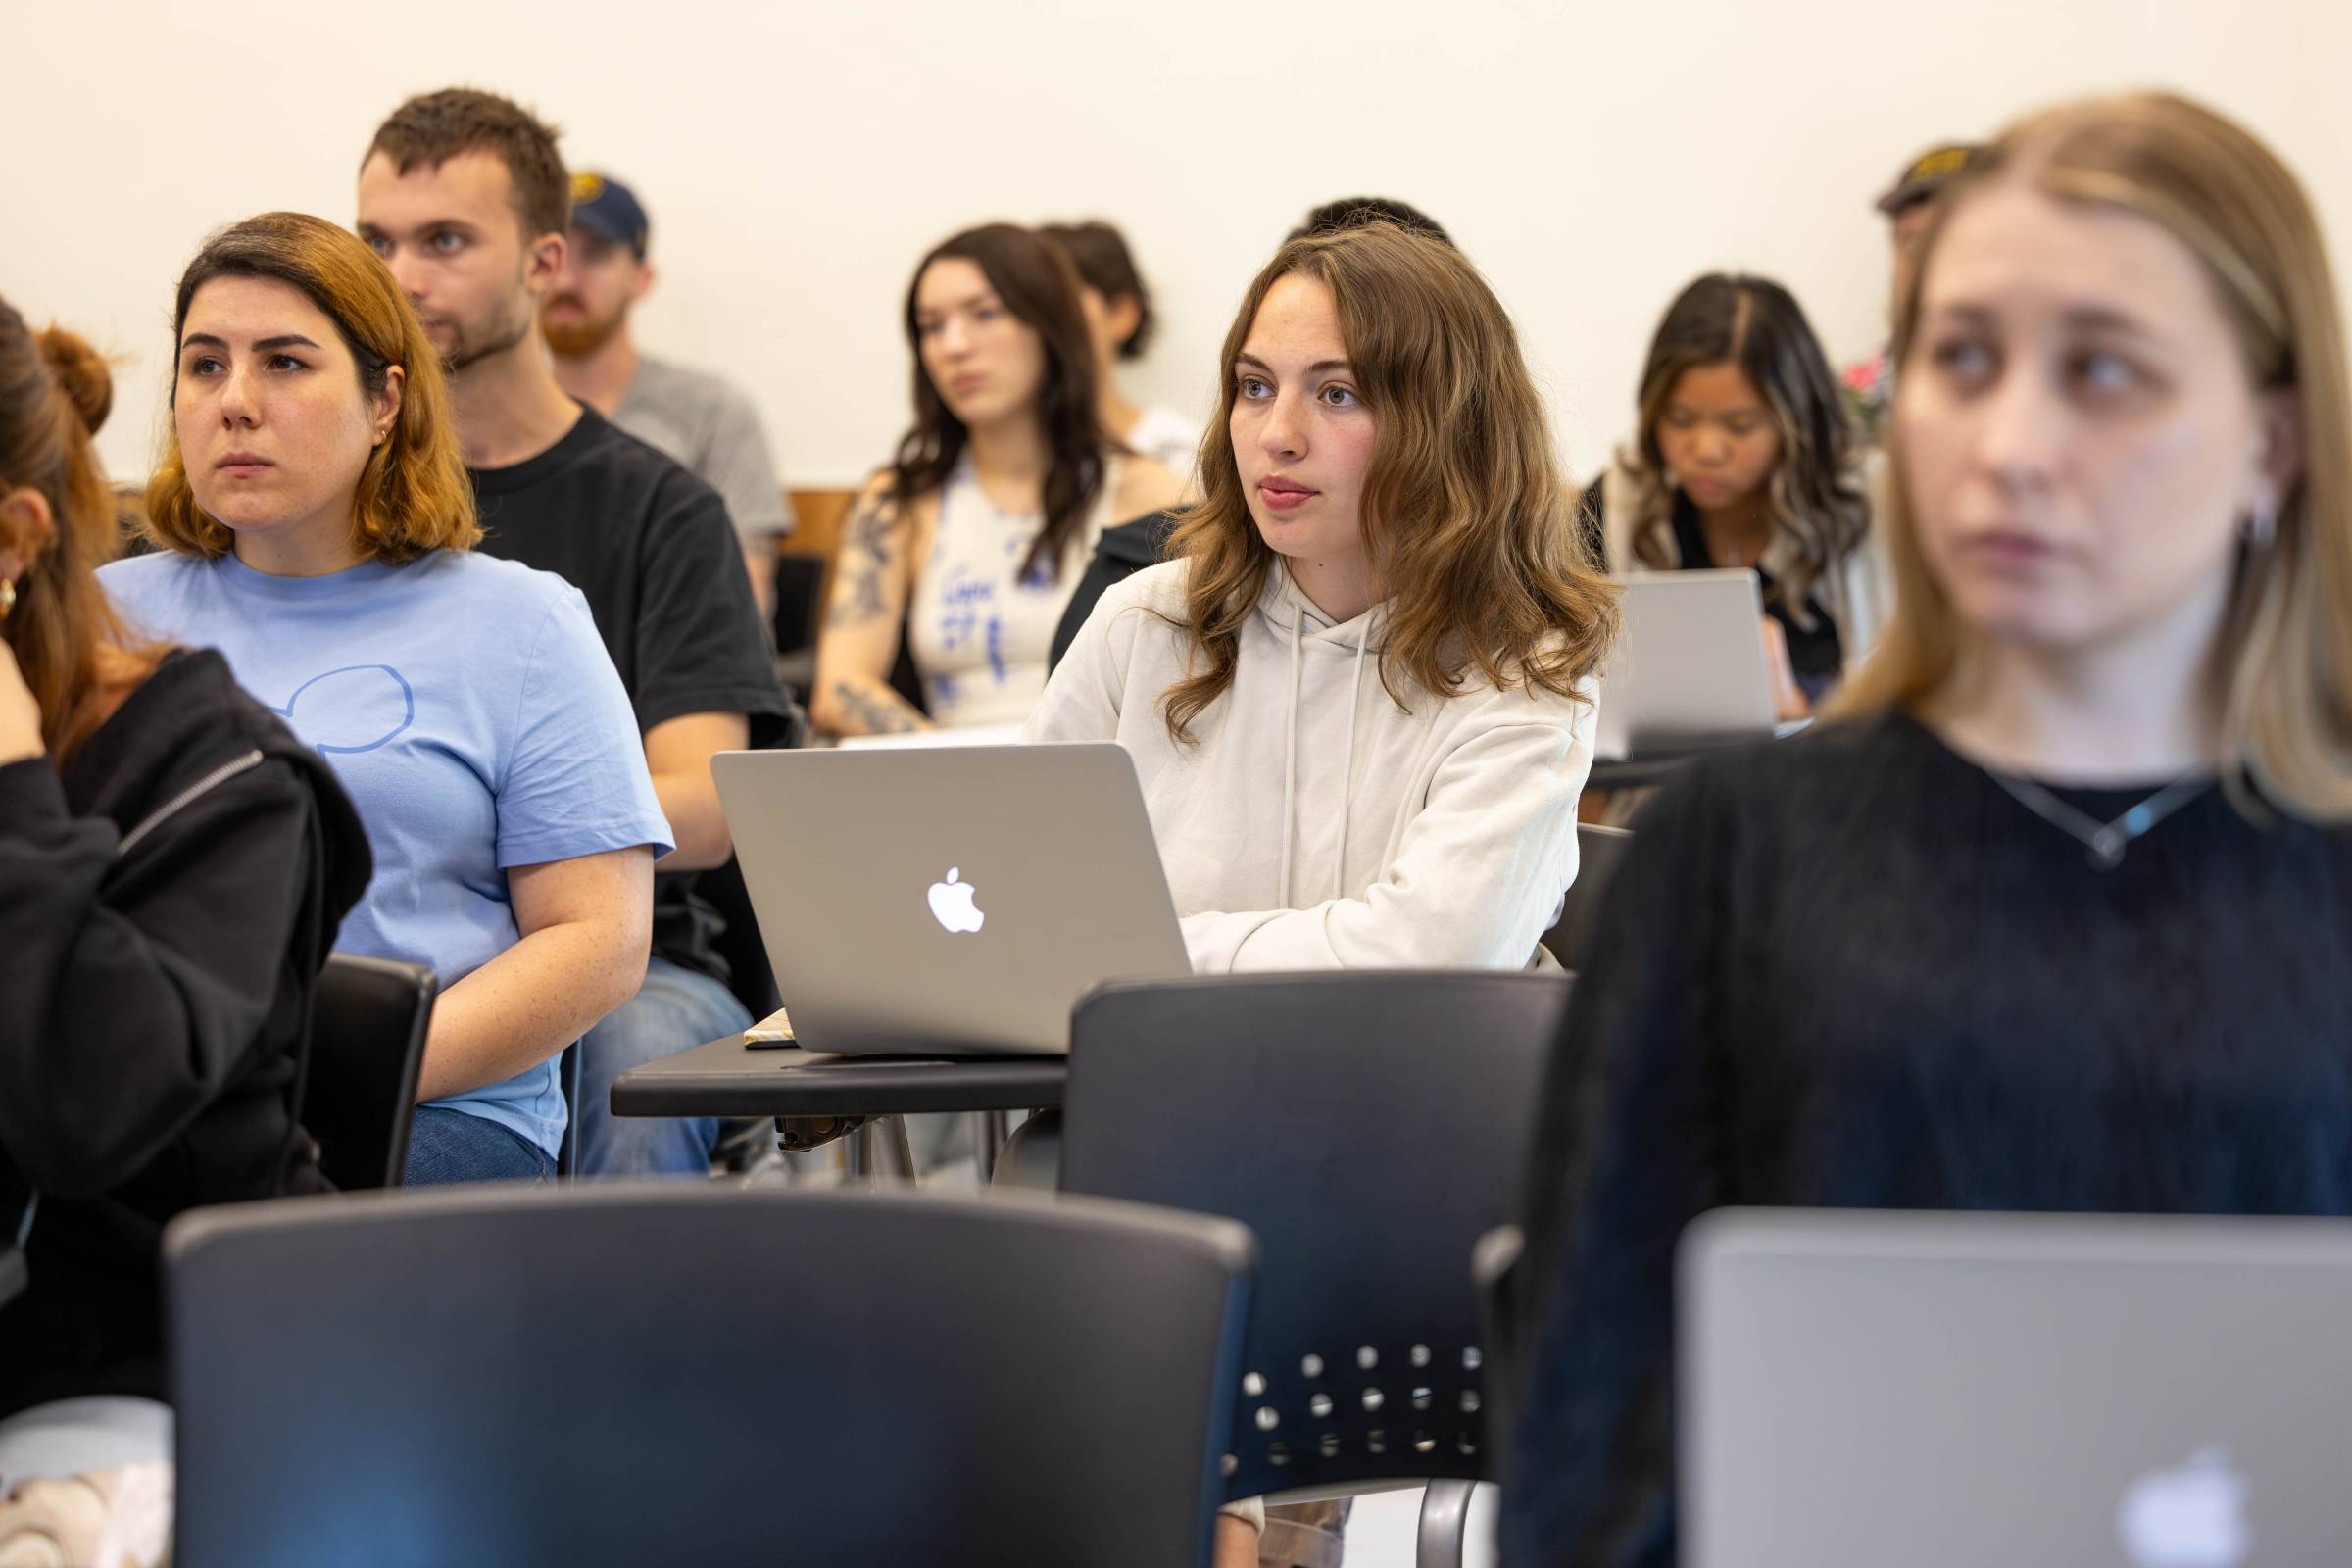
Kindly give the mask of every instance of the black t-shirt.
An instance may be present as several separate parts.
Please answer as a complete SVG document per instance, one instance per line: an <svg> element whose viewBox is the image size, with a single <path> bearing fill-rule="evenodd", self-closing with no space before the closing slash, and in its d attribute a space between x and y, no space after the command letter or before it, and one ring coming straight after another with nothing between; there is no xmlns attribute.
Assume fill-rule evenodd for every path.
<svg viewBox="0 0 2352 1568"><path fill-rule="evenodd" d="M779 737L787 709L732 525L719 495L690 471L584 406L574 426L548 451L507 468L471 470L484 533L480 550L563 576L583 592L644 733L670 719L697 712L745 713L756 748ZM725 981L729 972L712 946L722 926L716 913L693 895L694 873L666 873L656 876L653 953L673 962Z"/></svg>
<svg viewBox="0 0 2352 1568"><path fill-rule="evenodd" d="M1674 1561L1673 1270L1676 1237L1698 1212L1724 1205L2345 1216L2352 1203L2352 830L2243 812L2212 786L2132 841L2114 870L2093 870L2086 850L1908 716L1821 725L1805 736L1692 763L1641 811L1628 855L1611 879L1542 1102L1528 1206L1529 1360L1501 1534L1507 1561L1665 1565ZM2155 777L2132 789L2056 791L2094 821L2111 821L2169 782Z"/></svg>

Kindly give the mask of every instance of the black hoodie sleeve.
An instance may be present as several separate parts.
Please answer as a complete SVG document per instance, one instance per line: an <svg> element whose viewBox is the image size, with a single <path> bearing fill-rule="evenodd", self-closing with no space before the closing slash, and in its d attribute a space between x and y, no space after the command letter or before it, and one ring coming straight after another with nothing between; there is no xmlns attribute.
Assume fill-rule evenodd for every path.
<svg viewBox="0 0 2352 1568"><path fill-rule="evenodd" d="M213 789L162 822L123 857L118 824L104 816L71 814L58 777L45 758L0 766L0 1149L33 1186L65 1198L92 1197L120 1185L149 1163L240 1072L275 1004L314 878L314 798L285 760L270 758Z"/></svg>
<svg viewBox="0 0 2352 1568"><path fill-rule="evenodd" d="M1173 514L1163 512L1103 530L1086 568L1065 607L1050 647L1049 673L1060 662L1102 594L1110 587L1158 561L1175 526Z"/></svg>

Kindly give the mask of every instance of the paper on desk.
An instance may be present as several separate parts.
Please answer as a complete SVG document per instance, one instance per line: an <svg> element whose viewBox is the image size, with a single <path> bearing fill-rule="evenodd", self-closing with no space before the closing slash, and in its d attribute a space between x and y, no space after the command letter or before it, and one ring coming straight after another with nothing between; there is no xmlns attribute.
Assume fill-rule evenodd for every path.
<svg viewBox="0 0 2352 1568"><path fill-rule="evenodd" d="M796 1041L796 1036L786 1008L779 1008L745 1031L744 1038L750 1042Z"/></svg>
<svg viewBox="0 0 2352 1568"><path fill-rule="evenodd" d="M837 744L843 750L911 749L1009 745L1016 743L1024 725L1018 722L978 726L949 727L877 735L843 737Z"/></svg>

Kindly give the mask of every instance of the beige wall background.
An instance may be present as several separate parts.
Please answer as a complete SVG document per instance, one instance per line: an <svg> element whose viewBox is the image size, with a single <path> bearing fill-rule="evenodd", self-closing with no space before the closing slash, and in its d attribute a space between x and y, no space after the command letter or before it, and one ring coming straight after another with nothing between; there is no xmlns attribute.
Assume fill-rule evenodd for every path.
<svg viewBox="0 0 2352 1568"><path fill-rule="evenodd" d="M2341 95L2352 9L2311 0L1992 0L1936 8L1832 0L1582 3L1211 0L1152 5L1046 0L748 6L701 0L420 0L365 8L256 0L230 7L88 1L23 8L10 18L9 154L0 164L0 290L29 314L74 324L122 357L118 407L101 448L119 476L143 472L158 437L172 280L209 227L270 207L349 220L357 159L379 118L409 92L464 81L514 94L563 125L567 158L628 178L651 208L662 281L640 318L647 345L728 372L761 405L789 485L847 486L883 458L906 417L909 363L896 318L913 259L944 234L977 220L1104 216L1125 228L1157 293L1164 332L1132 390L1197 412L1209 402L1218 343L1246 280L1303 208L1359 190L1405 196L1446 221L1517 315L1567 453L1581 473L1622 436L1646 337L1663 304L1696 271L1728 266L1775 274L1795 290L1838 359L1869 353L1885 318L1885 235L1869 202L1909 153L1939 138L1985 134L2023 107L2090 90L2154 83L2195 92L2252 123L2300 169L2339 240L2352 224L2352 173Z"/></svg>

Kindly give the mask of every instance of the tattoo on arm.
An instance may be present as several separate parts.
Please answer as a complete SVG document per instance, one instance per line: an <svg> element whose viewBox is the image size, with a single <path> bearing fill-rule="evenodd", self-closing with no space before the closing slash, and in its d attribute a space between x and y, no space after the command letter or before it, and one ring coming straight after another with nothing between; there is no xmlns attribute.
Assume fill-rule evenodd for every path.
<svg viewBox="0 0 2352 1568"><path fill-rule="evenodd" d="M845 543L840 562L841 587L836 593L832 615L842 624L860 624L885 617L889 612L884 598L885 573L890 569L889 539L896 519L881 501L867 501L853 514L845 525Z"/></svg>
<svg viewBox="0 0 2352 1568"><path fill-rule="evenodd" d="M837 679L834 684L834 695L841 708L865 727L865 733L886 734L910 732L918 727L917 714L894 693L885 691L879 699L871 692L850 681Z"/></svg>

